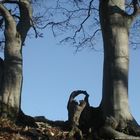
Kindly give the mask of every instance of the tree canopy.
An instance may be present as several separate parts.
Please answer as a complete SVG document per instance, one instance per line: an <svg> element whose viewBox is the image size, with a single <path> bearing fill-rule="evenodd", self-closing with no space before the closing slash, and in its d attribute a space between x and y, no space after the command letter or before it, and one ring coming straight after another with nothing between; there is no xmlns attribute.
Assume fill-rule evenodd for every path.
<svg viewBox="0 0 140 140"><path fill-rule="evenodd" d="M75 46L77 50L81 50L85 47L89 47L93 49L98 50L96 46L98 41L102 40L101 35L101 30L99 18L99 1L91 0L86 1L82 0L69 0L71 1L63 0L56 0L52 2L50 2L46 1L46 10L44 15L45 19L48 19L44 22L39 22L43 19L38 19L38 23L42 23L37 25L38 28L43 29L47 27L51 28L53 33L55 37L58 35L61 43L67 43L72 45L70 46ZM133 23L132 27L130 31L130 43L131 47L136 48L140 42L139 41L138 34L140 29L139 22L139 18L137 18ZM125 9L128 15L132 14L133 12L133 1L129 0L125 0ZM64 36L62 35L65 34Z"/></svg>

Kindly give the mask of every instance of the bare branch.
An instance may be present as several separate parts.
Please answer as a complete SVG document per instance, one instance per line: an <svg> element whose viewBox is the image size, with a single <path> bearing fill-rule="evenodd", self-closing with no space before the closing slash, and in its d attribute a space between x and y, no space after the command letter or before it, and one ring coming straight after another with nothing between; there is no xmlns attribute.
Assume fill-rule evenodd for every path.
<svg viewBox="0 0 140 140"><path fill-rule="evenodd" d="M16 35L16 24L14 19L7 8L1 3L0 4L0 12L3 17L5 21L5 35L8 36L13 35L11 37ZM10 35L9 33L10 30Z"/></svg>
<svg viewBox="0 0 140 140"><path fill-rule="evenodd" d="M77 33L80 32L83 27L83 24L87 21L90 16L91 9L92 3L94 0L91 0L89 4L88 12L86 17L82 22L80 25L79 29L76 31L73 37L76 37Z"/></svg>
<svg viewBox="0 0 140 140"><path fill-rule="evenodd" d="M21 36L22 42L23 44L27 35L27 33L32 25L32 10L31 5L29 1L30 0L20 0L18 4L19 6L20 14L20 18L19 22L17 26L17 29Z"/></svg>
<svg viewBox="0 0 140 140"><path fill-rule="evenodd" d="M31 18L32 26L33 30L34 29L36 39L38 37L38 33L35 26L34 27L34 23L32 19Z"/></svg>
<svg viewBox="0 0 140 140"><path fill-rule="evenodd" d="M2 0L1 3L12 3L10 4L14 3L17 4L19 2L16 0Z"/></svg>
<svg viewBox="0 0 140 140"><path fill-rule="evenodd" d="M134 9L134 10L131 16L134 18L139 14L140 14L140 8L138 0L133 0L132 2Z"/></svg>

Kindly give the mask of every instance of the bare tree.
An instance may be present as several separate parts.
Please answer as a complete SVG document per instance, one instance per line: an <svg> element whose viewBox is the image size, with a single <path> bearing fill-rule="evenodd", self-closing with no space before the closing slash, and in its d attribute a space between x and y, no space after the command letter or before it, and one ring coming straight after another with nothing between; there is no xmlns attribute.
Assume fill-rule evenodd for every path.
<svg viewBox="0 0 140 140"><path fill-rule="evenodd" d="M99 31L102 31L104 54L103 85L103 95L101 103L98 108L91 107L88 105L90 109L85 110L86 103L79 112L75 110L78 114L78 120L76 120L76 126L80 128L80 122L83 122L82 118L88 122L83 115L89 113L91 119L89 120L88 129L93 129L92 133L104 138L120 139L139 139L140 134L140 130L139 126L133 117L129 109L128 96L128 77L129 55L129 51L128 47L129 41L129 30L134 20L140 12L138 0L127 1L123 0L102 0L98 1L92 0L57 0L51 4L54 6L52 8L48 8L41 14L46 17L42 20L42 15L37 16L32 16L32 7L31 0L0 0L0 26L4 34L4 38L2 38L0 43L4 45L4 60L0 58L0 112L1 116L10 118L15 120L20 112L22 84L23 79L22 68L22 48L30 28L33 27L36 35L43 35L38 33L37 29L43 29L50 25L54 36L61 31L72 31L70 32L65 32L66 38L62 42L72 41L72 44L75 45L78 50L86 46L93 46L96 40L95 37L98 36ZM72 122L75 121L75 117L72 117ZM86 123L83 123L83 128ZM130 7L130 13L128 11Z"/></svg>
<svg viewBox="0 0 140 140"><path fill-rule="evenodd" d="M132 139L138 138L136 136L140 136L140 130L139 126L133 117L131 113L129 108L128 97L128 78L129 56L129 31L135 19L140 13L139 0L102 0L98 1L92 0L69 0L71 1L63 0L57 0L56 6L48 10L51 14L51 18L47 22L46 26L41 26L43 28L50 25L55 36L59 31L65 31L65 37L62 42L66 41L67 42L72 41L72 45L76 46L78 51L81 47L90 46L94 46L95 37L99 31L101 31L103 40L104 57L103 80L102 102L98 108L99 112L95 123L92 123L92 128L97 131L98 135L102 137L107 138L120 139L118 138L127 139ZM92 112L96 118L95 112L93 107ZM53 15L58 15L58 19L54 18ZM103 122L98 124L98 127L96 122ZM96 129L93 127L96 126ZM100 117L98 117L100 113Z"/></svg>
<svg viewBox="0 0 140 140"><path fill-rule="evenodd" d="M0 81L0 115L4 117L8 117L14 120L16 120L17 117L20 111L21 99L22 84L23 78L23 74L22 69L23 65L22 58L22 48L26 38L28 32L32 25L32 8L31 4L29 0L2 0L0 3L0 7L1 27L1 31L3 28L4 32L4 37L2 41L3 41L4 47L4 60L1 59L1 69L0 74L1 72ZM13 13L14 9L18 14L19 12L18 16Z"/></svg>
<svg viewBox="0 0 140 140"><path fill-rule="evenodd" d="M126 11L125 10L125 0L121 0L115 1L117 0L105 1L101 0L100 3L99 14L100 12L100 20L102 31L104 46L104 60L103 81L103 95L100 107L101 107L103 114L103 116L105 120L111 117L113 117L116 121L116 125L114 129L121 131L132 128L129 124L133 125L138 126L138 125L134 119L130 111L128 101L128 75L129 55L129 51L128 47L129 39L129 30L133 21L140 11L139 7L138 2L137 0L132 0L133 10L132 14L128 15ZM122 137L124 136L118 133L118 136L115 136L115 131L113 132L110 128L110 131L107 127L107 131L111 132L114 134L114 138L117 137ZM138 132L136 128L135 134L139 135L139 130L138 128Z"/></svg>

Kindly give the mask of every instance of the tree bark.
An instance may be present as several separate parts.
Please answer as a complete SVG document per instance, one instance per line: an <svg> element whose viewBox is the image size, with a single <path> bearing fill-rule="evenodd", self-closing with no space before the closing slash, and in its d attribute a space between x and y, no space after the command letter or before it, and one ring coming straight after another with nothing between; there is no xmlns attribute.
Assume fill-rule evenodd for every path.
<svg viewBox="0 0 140 140"><path fill-rule="evenodd" d="M30 2L27 0L22 0L18 1L12 1L12 3L18 4L19 8L20 16L19 22L17 24L14 18L6 7L1 3L0 4L0 12L2 15L4 19L5 23L5 27L4 34L5 38L4 57L4 63L2 85L0 92L0 104L1 102L0 114L5 117L10 117L8 118L16 119L20 110L21 100L22 83L23 79L23 75L22 68L23 70L22 59L22 47L28 32L31 26L32 11ZM8 1L8 0L4 2L8 3L11 2L10 0Z"/></svg>
<svg viewBox="0 0 140 140"><path fill-rule="evenodd" d="M104 51L104 56L103 77L103 95L100 107L102 111L103 119L105 121L105 125L109 125L114 129L121 131L127 128L128 126L128 122L132 122L135 124L137 124L132 115L131 114L128 101L128 82L129 60L129 51L128 47L129 29L134 17L136 14L136 1L134 0L134 11L132 15L128 15L125 11L125 0L100 0L99 13L103 39ZM114 134L117 132L113 132L114 130L111 132ZM109 129L107 128L110 132L110 127Z"/></svg>
<svg viewBox="0 0 140 140"><path fill-rule="evenodd" d="M100 18L102 30L104 46L104 59L103 80L103 96L101 104L103 111L104 116L112 116L118 120L123 119L127 121L128 120L132 120L133 118L129 110L128 99L128 67L129 61L128 40L128 33L129 28L127 23L128 21L127 16L126 18L124 11L125 7L125 0L112 0L106 1L108 0L104 1L100 1Z"/></svg>

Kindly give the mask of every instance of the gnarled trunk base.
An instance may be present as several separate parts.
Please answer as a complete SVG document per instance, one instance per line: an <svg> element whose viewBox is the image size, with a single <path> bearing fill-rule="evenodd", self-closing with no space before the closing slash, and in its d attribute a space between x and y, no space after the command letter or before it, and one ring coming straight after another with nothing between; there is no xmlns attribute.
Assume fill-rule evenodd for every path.
<svg viewBox="0 0 140 140"><path fill-rule="evenodd" d="M73 136L78 133L81 138L83 138L88 139L89 137L95 139L136 139L140 139L140 127L134 119L131 121L127 121L123 119L117 119L112 116L107 117L105 118L101 107L94 108L89 105L88 100L89 95L85 92L87 91L82 91L78 90L80 91L74 91L70 96L70 98L68 104L69 106L68 111L69 116L70 116L68 121L70 126L72 126L70 131L70 135L74 135ZM86 93L87 98L83 100L85 102L85 106L82 107L84 108L80 108L82 110L79 110L80 104L75 100L75 97L79 95L84 93ZM73 101L77 103L74 107L73 105ZM73 110L75 111L70 111Z"/></svg>

